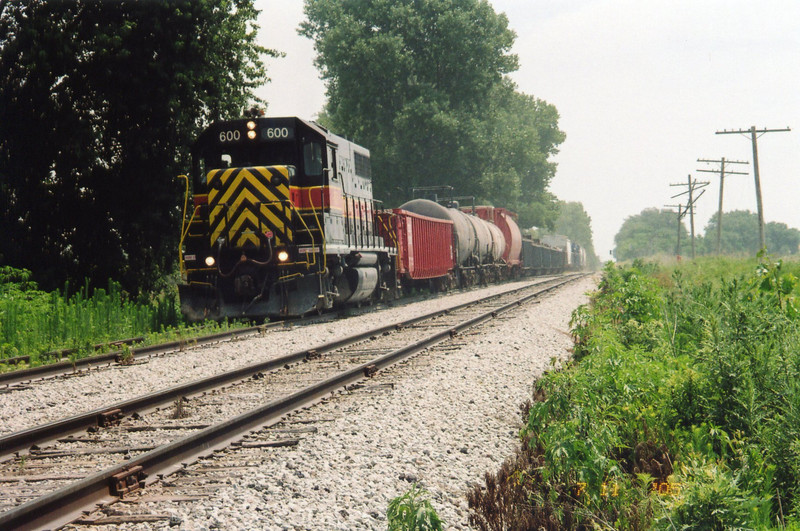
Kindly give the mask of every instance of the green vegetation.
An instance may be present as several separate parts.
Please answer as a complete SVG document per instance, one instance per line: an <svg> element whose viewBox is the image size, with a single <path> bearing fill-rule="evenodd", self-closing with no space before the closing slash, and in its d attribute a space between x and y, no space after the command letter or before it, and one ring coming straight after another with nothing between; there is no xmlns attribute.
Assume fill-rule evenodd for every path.
<svg viewBox="0 0 800 531"><path fill-rule="evenodd" d="M175 295L164 295L142 302L132 301L117 283L110 282L107 289L90 289L86 284L71 294L68 286L62 291L47 292L39 290L29 271L0 266L0 369L10 368L2 363L5 359L20 356L32 356L29 365L34 366L50 360L43 359L42 354L60 349L79 349L70 356L73 360L93 354L95 344L139 336L145 336L145 343L154 343L192 337L212 333L221 327L228 328L228 324L205 323L201 326L189 327L183 324ZM130 348L123 347L123 360L130 359Z"/></svg>
<svg viewBox="0 0 800 531"><path fill-rule="evenodd" d="M666 210L647 208L639 214L626 218L615 238L616 258L621 261L660 256L674 256L676 252L678 233L677 214ZM722 255L743 256L751 256L759 251L759 236L757 214L747 211L723 212L720 251ZM768 252L781 256L796 255L800 249L800 230L788 227L785 223L769 222L764 226ZM713 214L706 226L704 234L697 234L695 240L695 255L715 255L717 248L717 215ZM684 222L680 226L681 252L683 256L691 256L691 242Z"/></svg>
<svg viewBox="0 0 800 531"><path fill-rule="evenodd" d="M439 531L444 528L444 524L426 497L428 493L414 485L411 489L404 494L393 499L389 504L387 511L388 531Z"/></svg>
<svg viewBox="0 0 800 531"><path fill-rule="evenodd" d="M589 306L579 308L572 317L576 342L574 360L563 370L551 372L537 382L520 453L495 474L487 474L487 489L471 492L472 523L482 529L518 528L553 529L588 527L599 529L800 529L800 317L799 264L775 262L761 256L760 260L704 259L674 267L637 262L625 268L609 264Z"/></svg>
<svg viewBox="0 0 800 531"><path fill-rule="evenodd" d="M395 207L410 197L412 186L453 186L459 195L470 195L519 213L521 227L554 225L558 205L546 189L555 172L555 163L549 160L566 137L558 128L558 113L553 105L519 92L506 75L518 69L517 55L510 53L515 37L504 14L497 14L488 2L477 0L415 0L364 2L345 0L305 0L306 21L301 26L301 33L315 41L316 62L327 85L328 100L323 114L326 125L371 149L375 196Z"/></svg>
<svg viewBox="0 0 800 531"><path fill-rule="evenodd" d="M720 246L722 254L737 255L749 255L755 253L759 250L759 243L758 220L757 214L749 211L732 211L723 213L722 220L722 232L720 240ZM765 226L765 236L768 250L772 253L780 256L797 254L800 243L800 230L788 227L785 223L767 222ZM718 217L715 213L711 218L705 228L705 234L698 243L698 250L704 254L712 254L716 252L717 223Z"/></svg>
<svg viewBox="0 0 800 531"><path fill-rule="evenodd" d="M690 254L683 250L689 249L690 244L688 231L682 223L679 228L677 221L677 215L667 210L661 210L654 208L647 208L637 215L627 217L615 237L615 256L617 260L622 261L661 255L675 256L679 229L681 233L682 254Z"/></svg>
<svg viewBox="0 0 800 531"><path fill-rule="evenodd" d="M580 202L559 202L559 214L556 220L553 233L567 236L571 240L579 244L586 250L587 258L587 265L594 270L599 269L600 265L600 261L596 254L594 249L591 225L591 219Z"/></svg>
<svg viewBox="0 0 800 531"><path fill-rule="evenodd" d="M188 152L197 132L214 119L241 116L242 109L252 104L252 90L267 80L262 57L277 54L256 43L256 12L253 0L180 0L165 2L0 2L0 264L31 270L39 285L48 291L89 278L91 287L103 287L110 277L132 294L163 289L167 277L175 271L183 191L175 176L189 171Z"/></svg>

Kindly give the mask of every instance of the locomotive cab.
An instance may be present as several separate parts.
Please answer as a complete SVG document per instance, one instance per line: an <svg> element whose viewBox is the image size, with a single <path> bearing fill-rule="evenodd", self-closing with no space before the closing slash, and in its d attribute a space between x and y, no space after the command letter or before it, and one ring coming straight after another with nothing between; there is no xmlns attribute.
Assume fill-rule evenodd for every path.
<svg viewBox="0 0 800 531"><path fill-rule="evenodd" d="M200 135L192 150L193 211L187 214L181 237L181 270L186 282L179 287L182 311L191 319L235 317L295 316L332 307L336 303L373 298L384 277L380 270L391 268L393 252L373 232L373 204L367 150L329 132L317 124L296 118L256 118L216 122Z"/></svg>

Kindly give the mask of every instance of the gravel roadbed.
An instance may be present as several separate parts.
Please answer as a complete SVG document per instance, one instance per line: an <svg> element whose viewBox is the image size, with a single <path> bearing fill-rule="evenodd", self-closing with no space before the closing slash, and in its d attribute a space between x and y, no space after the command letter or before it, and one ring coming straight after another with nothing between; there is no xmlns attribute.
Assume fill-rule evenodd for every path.
<svg viewBox="0 0 800 531"><path fill-rule="evenodd" d="M301 439L295 447L228 450L219 458L228 463L237 459L250 464L227 475L209 497L196 501L164 501L130 506L131 512L173 515L170 522L116 526L107 529L204 529L327 530L386 529L385 511L391 499L406 492L415 482L428 491L434 507L450 529L469 529L466 493L472 485L481 485L486 471L496 471L504 459L515 451L522 422L519 406L530 397L532 383L544 371L568 358L572 344L568 325L572 310L589 299L585 295L595 287L596 279L586 278L511 314L483 325L481 331L458 338L462 345L431 355L426 351L413 360L381 372L362 389L341 395L285 420L326 419L317 432ZM360 318L354 323L347 322L348 332L366 325L365 320L389 320L391 312ZM145 496L158 496L161 485L145 488ZM300 340L287 332L286 342ZM330 338L336 334L335 324L329 329ZM402 308L403 316L413 309Z"/></svg>
<svg viewBox="0 0 800 531"><path fill-rule="evenodd" d="M326 342L407 318L420 315L458 303L474 300L492 293L502 292L531 282L526 281L455 293L446 296L382 310L356 317L300 327L289 327L269 330L264 336L223 342L161 357L152 358L146 362L85 371L72 376L35 384L29 389L0 394L0 435L38 425L166 388L200 379L225 371L267 360L288 353L313 347Z"/></svg>

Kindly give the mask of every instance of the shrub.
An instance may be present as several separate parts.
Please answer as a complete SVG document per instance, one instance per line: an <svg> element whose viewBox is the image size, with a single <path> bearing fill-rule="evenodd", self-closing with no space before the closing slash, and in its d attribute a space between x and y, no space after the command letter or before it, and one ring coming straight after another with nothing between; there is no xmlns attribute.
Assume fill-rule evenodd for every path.
<svg viewBox="0 0 800 531"><path fill-rule="evenodd" d="M395 498L389 503L387 510L388 531L439 531L443 529L444 523L426 498L427 492L414 485L411 489L402 495Z"/></svg>

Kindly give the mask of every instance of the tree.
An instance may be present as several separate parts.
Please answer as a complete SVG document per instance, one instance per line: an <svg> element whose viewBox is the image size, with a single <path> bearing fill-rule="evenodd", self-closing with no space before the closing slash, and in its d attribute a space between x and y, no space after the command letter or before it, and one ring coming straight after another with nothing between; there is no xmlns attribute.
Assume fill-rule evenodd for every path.
<svg viewBox="0 0 800 531"><path fill-rule="evenodd" d="M252 99L252 89L267 79L261 56L276 53L256 45L254 21L257 13L251 0L187 0L159 3L129 1L111 2L46 2L4 3L0 12L0 221L5 235L0 240L0 262L31 270L47 290L70 279L90 278L95 285L113 277L131 291L150 288L175 265L182 189L174 177L186 169L188 149L198 130L213 119L237 115Z"/></svg>
<svg viewBox="0 0 800 531"><path fill-rule="evenodd" d="M682 222L677 228L677 215L671 211L649 208L644 210L640 214L627 217L615 237L615 255L618 260L629 260L661 254L675 255L679 229L683 249L690 245L688 232Z"/></svg>
<svg viewBox="0 0 800 531"><path fill-rule="evenodd" d="M601 262L596 255L593 244L593 239L591 225L591 219L580 202L561 202L559 206L559 215L556 221L555 226L554 233L566 236L574 242L579 244L586 250L588 265L591 268L597 268Z"/></svg>
<svg viewBox="0 0 800 531"><path fill-rule="evenodd" d="M504 14L497 14L486 0L305 0L306 21L301 26L301 33L315 41L316 62L327 84L328 101L324 113L333 128L371 149L375 195L396 205L409 197L413 186L450 185L461 195L469 195L519 211L525 223L544 224L547 220L535 217L548 210L534 205L548 199L545 190L556 168L547 159L565 137L557 127L558 114L552 105L517 92L513 84L503 77L517 68L517 57L509 52L515 37Z"/></svg>
<svg viewBox="0 0 800 531"><path fill-rule="evenodd" d="M723 254L747 255L753 255L757 253L760 246L757 214L747 211L739 211L723 212L723 221L720 247ZM772 254L783 255L797 254L800 243L800 230L788 227L785 223L770 222L765 225L765 233L768 251ZM716 237L718 218L716 212L710 219L705 228L704 249L705 254L713 254L716 250Z"/></svg>

